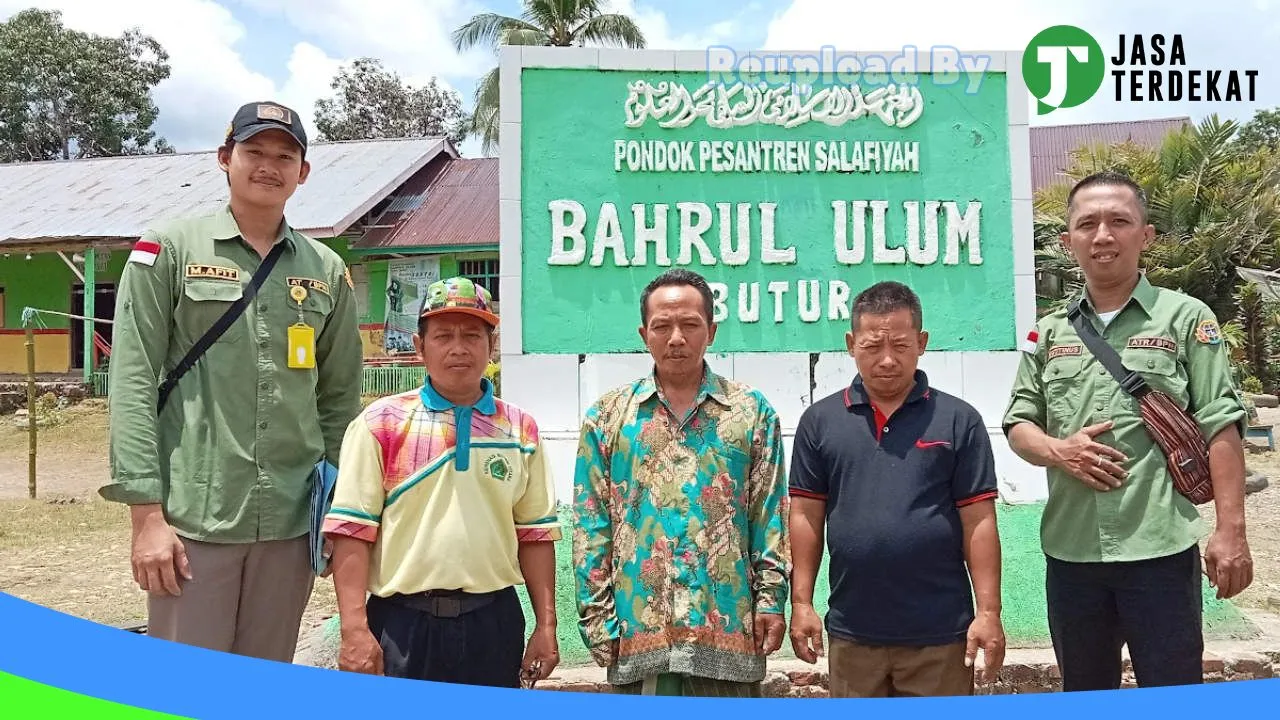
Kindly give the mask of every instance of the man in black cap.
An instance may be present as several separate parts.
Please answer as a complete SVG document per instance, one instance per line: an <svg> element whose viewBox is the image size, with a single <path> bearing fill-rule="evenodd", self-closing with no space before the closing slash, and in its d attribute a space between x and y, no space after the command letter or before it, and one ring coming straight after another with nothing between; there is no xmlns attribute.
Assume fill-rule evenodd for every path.
<svg viewBox="0 0 1280 720"><path fill-rule="evenodd" d="M314 584L309 543L311 470L322 459L336 465L345 428L360 410L362 352L353 287L343 262L333 250L291 228L284 218L286 202L309 175L306 134L295 111L273 102L253 102L237 111L216 157L229 182L229 203L211 213L170 222L146 232L133 248L118 289L110 381L111 481L100 490L102 497L131 507L133 578L148 595L149 635L212 649L287 662L293 658L300 622Z"/></svg>

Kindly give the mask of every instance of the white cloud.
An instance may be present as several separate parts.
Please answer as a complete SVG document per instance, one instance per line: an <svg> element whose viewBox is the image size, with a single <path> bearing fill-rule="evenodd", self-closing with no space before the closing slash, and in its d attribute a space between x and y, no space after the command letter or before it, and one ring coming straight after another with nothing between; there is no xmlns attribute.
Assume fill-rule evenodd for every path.
<svg viewBox="0 0 1280 720"><path fill-rule="evenodd" d="M364 0L314 0L306 4L287 0L257 0L255 10L266 16L277 15L336 55L347 58L366 56L375 57L405 77L431 77L476 78L497 60L482 49L461 55L454 50L451 34L475 14L486 11L470 0L380 0L375 3Z"/></svg>
<svg viewBox="0 0 1280 720"><path fill-rule="evenodd" d="M313 121L316 101L331 94L330 84L342 64L339 59L333 58L314 45L305 42L295 45L288 63L289 77L285 84L276 94L281 102L296 110L304 118L308 131L313 140L317 133Z"/></svg>
<svg viewBox="0 0 1280 720"><path fill-rule="evenodd" d="M916 0L910 4L909 13L902 3L851 3L840 0L796 0L770 23L763 50L799 50L830 45L847 52L899 51L908 44L924 50L935 45L957 47L964 51L999 50L1021 50L1036 32L1061 19L1061 13L1029 3L1001 0L977 6L942 0Z"/></svg>
<svg viewBox="0 0 1280 720"><path fill-rule="evenodd" d="M713 45L722 44L734 34L735 19L718 22L707 27L704 32L673 33L670 21L662 11L649 7L637 6L634 0L611 0L605 4L605 12L625 14L633 18L645 37L647 47L652 49L701 50Z"/></svg>

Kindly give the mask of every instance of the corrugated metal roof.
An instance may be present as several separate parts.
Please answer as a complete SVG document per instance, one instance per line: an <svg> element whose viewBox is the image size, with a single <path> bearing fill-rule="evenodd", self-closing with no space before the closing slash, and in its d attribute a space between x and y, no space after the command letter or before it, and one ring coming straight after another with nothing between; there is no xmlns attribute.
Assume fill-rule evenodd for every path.
<svg viewBox="0 0 1280 720"><path fill-rule="evenodd" d="M150 226L169 218L216 209L227 201L226 179L216 160L216 151L0 165L0 242L93 238L137 238ZM310 176L289 201L287 216L293 227L318 237L335 237L442 152L456 157L456 150L442 137L318 143L309 147Z"/></svg>
<svg viewBox="0 0 1280 720"><path fill-rule="evenodd" d="M1157 147L1166 135L1190 124L1189 116L1148 120L1030 127L1031 170L1033 191L1060 182L1070 182L1062 173L1070 165L1070 153L1083 146L1100 143L1115 144L1130 141L1143 146Z"/></svg>
<svg viewBox="0 0 1280 720"><path fill-rule="evenodd" d="M424 202L416 209L395 220L394 227L381 232L370 231L365 237L353 244L354 248L369 249L416 248L499 245L499 160L495 158L451 159L444 162L438 173L426 188Z"/></svg>

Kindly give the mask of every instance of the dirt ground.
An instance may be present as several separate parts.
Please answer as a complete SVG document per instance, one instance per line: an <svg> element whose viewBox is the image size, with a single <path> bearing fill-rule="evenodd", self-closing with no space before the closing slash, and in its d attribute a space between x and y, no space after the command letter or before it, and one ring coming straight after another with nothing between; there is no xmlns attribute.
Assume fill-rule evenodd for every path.
<svg viewBox="0 0 1280 720"><path fill-rule="evenodd" d="M134 585L129 568L129 527L125 508L99 500L94 492L107 478L107 421L103 402L91 400L64 410L61 425L40 429L38 451L37 500L28 500L28 430L16 427L11 416L0 417L0 590L54 609L105 624L123 626L145 623L145 594ZM1238 606L1280 613L1280 452L1249 448L1248 467L1269 477L1271 486L1246 498L1246 518L1255 568L1255 583L1234 601ZM311 628L333 614L336 605L330 580L320 580L310 605L303 628ZM1262 421L1280 424L1280 410L1261 409ZM1213 504L1202 510L1212 527Z"/></svg>

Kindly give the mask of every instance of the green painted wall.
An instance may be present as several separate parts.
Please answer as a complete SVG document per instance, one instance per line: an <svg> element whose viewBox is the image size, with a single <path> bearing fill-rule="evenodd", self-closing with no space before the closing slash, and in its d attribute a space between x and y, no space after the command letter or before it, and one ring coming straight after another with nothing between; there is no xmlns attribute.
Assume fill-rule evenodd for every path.
<svg viewBox="0 0 1280 720"><path fill-rule="evenodd" d="M368 284L369 301L367 314L361 319L361 323L381 323L385 321L387 300L385 292L388 272L387 262L383 260L364 262Z"/></svg>
<svg viewBox="0 0 1280 720"><path fill-rule="evenodd" d="M56 253L32 253L32 259L28 261L25 253L11 253L6 256L0 253L0 287L4 288L5 301L4 324L5 329L20 328L23 308L28 306L65 313L71 312L72 287L80 282ZM117 250L110 253L107 269L96 274L97 284L117 283L128 256L128 250ZM71 321L64 317L46 315L42 319L46 328L67 329Z"/></svg>
<svg viewBox="0 0 1280 720"><path fill-rule="evenodd" d="M905 127L890 126L873 110L835 126L814 119L792 127L763 123L714 128L693 108L691 125L665 128L652 118L636 129L625 125L628 108L629 82L680 83L692 94L707 81L706 73L611 71L525 68L522 75L522 306L523 335L526 353L643 351L630 319L643 286L667 268L656 264L656 245L649 243L644 264L636 264L634 204L643 204L645 224L653 226L656 204L667 204L665 246L673 267L680 266L680 203L704 203L711 211L703 238L715 264L702 265L695 249L687 266L718 286L720 326L715 345L722 351L842 351L849 303L859 291L880 280L899 280L921 295L933 350L1002 350L1016 347L1012 199L1005 75L987 74L972 94L968 83L938 84L928 75L920 76L921 115ZM981 264L972 264L969 246L958 245L957 264L945 264L949 223L945 209L937 218L937 257L876 262L872 211L866 212L864 257L837 262L834 201L887 201L884 224L887 255L905 254L908 214L904 202L917 201L919 237L931 226L923 217L927 201L954 202L961 213L980 200ZM716 171L702 151L724 141L807 141L809 168L800 172ZM824 171L832 156L819 150L818 143L846 143L840 156L852 159L852 146L870 142L918 143L918 172ZM694 163L692 171L635 171L615 166L615 141L689 143ZM586 255L574 265L550 265L555 200L575 201L586 212L581 234ZM748 262L735 267L725 264L718 203L751 204ZM598 268L590 265L605 202L616 207L624 267L612 250L605 252ZM794 263L763 263L761 203L774 202L774 248L796 250ZM740 285L750 308L751 286L758 287L757 320L740 319ZM726 224L736 247L741 239L736 208ZM847 244L854 244L856 226L851 208L845 221ZM802 287L818 314L806 318L801 309ZM862 85L863 101L874 106L873 86ZM734 105L750 100L744 91L730 100ZM768 288L779 282L780 302ZM566 141L564 127L574 127L572 140ZM585 316L587 323L564 322Z"/></svg>
<svg viewBox="0 0 1280 720"><path fill-rule="evenodd" d="M70 305L70 286L73 276L61 259L51 254L33 254L31 260L25 260L25 254L14 253L7 256L0 256L0 284L5 290L5 309L4 328L9 329L22 328L21 316L24 307L28 306L68 313ZM68 320L58 317L45 317L45 326L52 328L68 328Z"/></svg>

